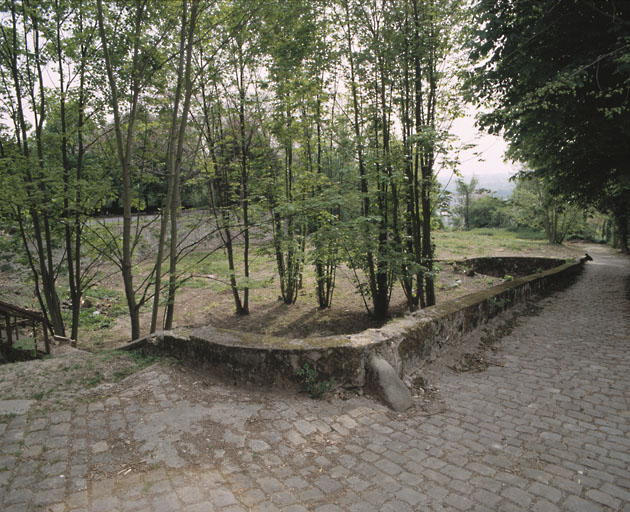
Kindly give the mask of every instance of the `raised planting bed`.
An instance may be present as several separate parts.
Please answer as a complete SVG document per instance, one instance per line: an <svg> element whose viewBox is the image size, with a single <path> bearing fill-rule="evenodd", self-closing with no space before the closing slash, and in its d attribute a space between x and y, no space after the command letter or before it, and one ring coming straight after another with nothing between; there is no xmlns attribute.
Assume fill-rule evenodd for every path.
<svg viewBox="0 0 630 512"><path fill-rule="evenodd" d="M555 258L531 257L478 257L476 258L469 258L462 261L452 261L453 267L462 271L471 271L480 274L502 278L506 276L521 277L545 271L559 266L567 262L567 260Z"/></svg>
<svg viewBox="0 0 630 512"><path fill-rule="evenodd" d="M291 339L244 333L206 326L201 328L161 332L126 345L125 349L143 348L164 353L181 359L194 367L245 383L263 385L294 386L298 381L298 372L306 366L314 371L320 381L334 382L336 386L349 388L366 387L379 391L384 365L392 369L391 373L399 378L417 371L443 347L455 343L472 330L531 296L568 285L583 268L584 260L566 262L551 260L555 267L507 281L486 290L474 293L415 312L389 322L380 328L367 330L357 334L315 338ZM523 258L515 258L515 266L539 269L553 264L541 258L531 258L532 262L526 265ZM484 260L481 265L487 265L487 257L458 263L464 266L473 261ZM503 269L512 268L507 266L509 258L499 258Z"/></svg>

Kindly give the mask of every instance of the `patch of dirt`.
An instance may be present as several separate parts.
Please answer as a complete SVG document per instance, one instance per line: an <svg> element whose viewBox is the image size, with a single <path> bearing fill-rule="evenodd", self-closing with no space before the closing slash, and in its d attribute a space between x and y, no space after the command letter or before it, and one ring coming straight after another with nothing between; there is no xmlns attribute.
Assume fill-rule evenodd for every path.
<svg viewBox="0 0 630 512"><path fill-rule="evenodd" d="M356 290L353 271L343 266L338 269L332 307L323 310L318 307L314 274L312 268L305 268L303 287L295 304L291 305L284 304L280 299L273 260L261 263L263 256L259 256L257 264L252 266L252 281L267 284L250 290L250 315L236 315L231 291L216 280L215 275L198 273L178 290L174 327L196 327L206 325L258 334L294 338L343 335L356 333L367 329L380 327L384 322L375 320L368 315L363 300ZM79 347L89 350L100 350L114 347L129 340L130 326L122 291L122 284L117 274L113 274L99 286L118 291L118 304L112 305L106 301L94 302L95 314L106 320L100 327L94 325L81 329L79 336ZM440 303L499 284L503 279L484 275L469 273L448 262L440 262L436 281L437 302ZM408 310L406 300L400 286L396 283L392 292L389 319L404 315ZM29 297L28 286L23 281L16 285L18 289L8 295L0 292L0 298L6 296L8 300ZM141 309L141 333L148 333L150 321L150 304ZM538 253L526 253L531 256L558 256L544 252L552 250L546 246ZM10 280L10 276L0 274L0 283ZM576 251L575 247L566 248L562 246L562 251ZM444 258L446 253L439 253L439 257Z"/></svg>
<svg viewBox="0 0 630 512"><path fill-rule="evenodd" d="M482 372L486 370L490 364L486 359L484 354L480 351L475 353L464 353L459 361L454 364L451 369L459 373L468 372Z"/></svg>
<svg viewBox="0 0 630 512"><path fill-rule="evenodd" d="M78 396L86 401L90 401L93 397L105 392L108 387L154 362L156 358L146 357L141 353L113 352L92 353L75 349L67 345L53 347L51 355L43 359L0 365L0 400L20 399L37 400L37 408L45 408L53 410L67 407L68 402Z"/></svg>
<svg viewBox="0 0 630 512"><path fill-rule="evenodd" d="M348 270L341 267L337 280L332 307L323 310L318 307L315 292L315 279L305 275L304 286L295 304L287 305L278 298L277 283L250 292L250 315L235 315L231 290L214 291L209 287L183 287L178 291L174 327L194 327L212 325L216 327L266 335L295 338L342 335L357 333L367 329L381 327L385 322L375 320L368 315L362 300L348 274ZM439 303L499 284L503 280L478 274L470 276L456 270L449 264L443 264L436 285L436 296ZM90 340L80 339L81 344L88 343L87 347L106 348L117 344L126 339L130 330L129 319L125 316L118 317L114 325ZM396 285L392 293L389 319L401 316L408 312L406 300L400 286ZM148 331L150 320L150 312L146 311L141 314L141 331Z"/></svg>

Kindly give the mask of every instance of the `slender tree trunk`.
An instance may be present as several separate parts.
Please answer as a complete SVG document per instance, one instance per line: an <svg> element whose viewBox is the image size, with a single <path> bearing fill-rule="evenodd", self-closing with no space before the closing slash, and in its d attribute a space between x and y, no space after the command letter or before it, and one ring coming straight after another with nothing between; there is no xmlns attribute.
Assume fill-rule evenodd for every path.
<svg viewBox="0 0 630 512"><path fill-rule="evenodd" d="M618 237L619 247L624 254L630 254L629 237L629 224L630 222L629 215L626 213L616 216Z"/></svg>
<svg viewBox="0 0 630 512"><path fill-rule="evenodd" d="M28 209L32 221L34 242L37 258L33 258L24 226L22 214L18 212L21 225L22 239L28 254L36 285L36 290L42 309L55 333L65 335L65 330L56 287L48 214L45 209L48 205L46 186L43 179L42 129L46 111L45 92L42 73L37 20L33 14L27 12L26 5L22 5L22 12L24 31L24 41L18 42L17 6L13 0L10 6L12 29L10 34L1 29L10 66L11 78L15 92L15 111L17 115L16 132L25 164L24 170ZM32 160L23 103L25 95L29 96L34 108L35 137L37 148L37 164L31 169ZM18 50L22 45L25 58L25 74L20 73L18 66ZM33 77L31 59L34 59L37 78ZM33 39L33 48L29 47L28 38L29 32ZM26 23L30 17L32 24L32 33L28 28ZM41 278L43 299L38 284ZM39 175L35 176L32 170L39 170ZM26 84L27 90L23 92L22 83ZM39 91L39 102L36 95L36 87Z"/></svg>
<svg viewBox="0 0 630 512"><path fill-rule="evenodd" d="M119 106L118 89L109 50L108 39L105 32L102 0L97 0L97 16L106 72L110 89L118 156L121 167L123 181L122 186L123 216L122 259L120 263L131 324L131 340L140 338L139 305L137 301L133 281L131 227L132 222L131 211L131 167L130 167L133 138L139 95L141 86L139 74L139 48L140 32L144 15L144 3L137 4L133 43L132 73L133 77L130 92L131 109L127 118L127 132L125 140L122 133L123 123Z"/></svg>
<svg viewBox="0 0 630 512"><path fill-rule="evenodd" d="M433 306L436 301L435 296L433 272L433 248L431 238L431 221L432 211L431 196L433 181L433 166L434 162L433 143L421 145L422 155L420 159L421 175L421 182L420 193L422 212L422 260L427 271L425 275L425 286L426 306ZM426 107L426 115L420 117L420 121L415 128L420 131L425 125L431 129L435 129L435 104L437 85L434 68L436 64L433 45L436 44L434 34L434 24L431 18L429 24L429 37L427 66L428 76L428 94L420 104ZM422 96L422 92L417 92L422 90L422 80L419 59L416 63L416 96ZM416 0L414 0L414 11L416 38L420 33L420 19ZM433 14L429 12L428 16L432 18Z"/></svg>
<svg viewBox="0 0 630 512"><path fill-rule="evenodd" d="M356 69L352 42L353 38L351 29L352 25L348 0L343 0L346 19L346 32L348 56L350 67L350 72L351 90L353 113L353 127L356 144L356 148L358 164L361 198L361 210L362 216L366 217L370 215L370 201L367 172L366 171L361 132L360 117L360 105L358 91L358 86L356 80ZM377 282L375 269L374 254L369 249L366 254L366 260L368 272L368 277L371 295L373 298L377 293Z"/></svg>
<svg viewBox="0 0 630 512"><path fill-rule="evenodd" d="M244 78L244 73L245 65L243 55L242 47L239 43L238 79L239 97L239 125L240 163L241 167L240 182L240 200L243 219L243 238L244 242L243 251L243 271L246 282L249 282L250 272L249 258L250 244L249 219L248 160L248 144L246 139L245 124L245 100L246 88ZM249 284L243 288L243 298L242 305L237 306L237 314L244 315L249 314Z"/></svg>
<svg viewBox="0 0 630 512"><path fill-rule="evenodd" d="M160 228L155 266L155 279L150 333L154 333L157 328L157 324L162 283L162 267L166 238L173 202L174 190L178 185L174 180L175 166L175 152L177 123L184 79L185 48L187 24L186 20L187 14L187 1L183 0L182 9L182 21L180 29L180 42L178 54L177 81L173 99L167 156L168 168L167 195L162 206Z"/></svg>
<svg viewBox="0 0 630 512"><path fill-rule="evenodd" d="M71 168L68 158L68 138L67 133L68 127L66 111L66 98L65 81L62 49L60 8L58 0L55 0L56 20L56 36L60 100L61 144L63 175L63 212L66 253L68 269L68 281L70 292L72 317L71 332L71 339L78 340L78 326L82 292L80 274L80 244L81 238L74 231L79 227L77 222L70 220L78 217L71 215L70 208L70 198L71 190L75 197L74 208L78 212L78 202L76 202L77 189L81 185L77 182L73 187L70 183ZM80 78L82 87L83 81L83 74Z"/></svg>
<svg viewBox="0 0 630 512"><path fill-rule="evenodd" d="M186 46L186 58L184 82L185 89L183 105L176 138L172 141L176 144L174 156L174 171L173 175L174 187L173 200L171 204L171 228L169 282L169 290L165 324L165 329L170 329L173 325L176 292L177 288L178 232L178 216L181 203L180 190L180 179L186 130L193 88L192 73L192 55L198 10L199 0L192 0ZM187 7L186 1L184 1L184 13ZM184 14L183 25L186 26L186 19ZM177 110L173 113L177 117Z"/></svg>

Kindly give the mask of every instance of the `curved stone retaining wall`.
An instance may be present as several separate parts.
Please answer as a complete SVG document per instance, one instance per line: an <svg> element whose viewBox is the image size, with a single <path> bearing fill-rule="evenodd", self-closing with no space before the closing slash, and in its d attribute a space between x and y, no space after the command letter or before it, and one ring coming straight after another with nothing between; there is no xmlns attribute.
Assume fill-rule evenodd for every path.
<svg viewBox="0 0 630 512"><path fill-rule="evenodd" d="M554 268L497 285L489 289L474 293L412 313L401 319L393 321L378 329L383 339L376 351L389 362L399 375L405 375L423 365L440 347L455 343L461 339L465 334L517 304L534 295L564 286L569 283L574 276L582 270L583 263L579 261L566 263ZM369 335L370 330L364 333Z"/></svg>
<svg viewBox="0 0 630 512"><path fill-rule="evenodd" d="M336 384L345 387L361 387L367 385L372 373L368 371L370 358L375 355L385 360L400 378L420 368L444 346L455 343L470 331L530 296L566 285L582 269L583 261L573 261L547 270L506 282L488 289L409 314L402 318L393 320L381 328L368 330L354 335L294 340L219 329L210 326L189 330L165 331L127 345L127 349L143 347L156 350L184 360L201 369L246 383L270 385L292 385L296 383L296 371L306 363L317 371L320 379L334 380Z"/></svg>
<svg viewBox="0 0 630 512"><path fill-rule="evenodd" d="M507 275L517 277L521 277L545 271L559 266L567 262L566 260L554 258L532 257L478 257L465 260L450 262L455 266L461 269L468 269L481 274L502 278Z"/></svg>

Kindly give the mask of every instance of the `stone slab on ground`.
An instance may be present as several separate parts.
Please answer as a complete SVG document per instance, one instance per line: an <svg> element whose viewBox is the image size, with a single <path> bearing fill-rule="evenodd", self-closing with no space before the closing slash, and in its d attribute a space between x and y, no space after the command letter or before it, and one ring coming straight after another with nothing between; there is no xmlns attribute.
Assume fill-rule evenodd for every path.
<svg viewBox="0 0 630 512"><path fill-rule="evenodd" d="M0 416L5 415L19 415L26 414L31 406L36 402L33 400L0 400Z"/></svg>

